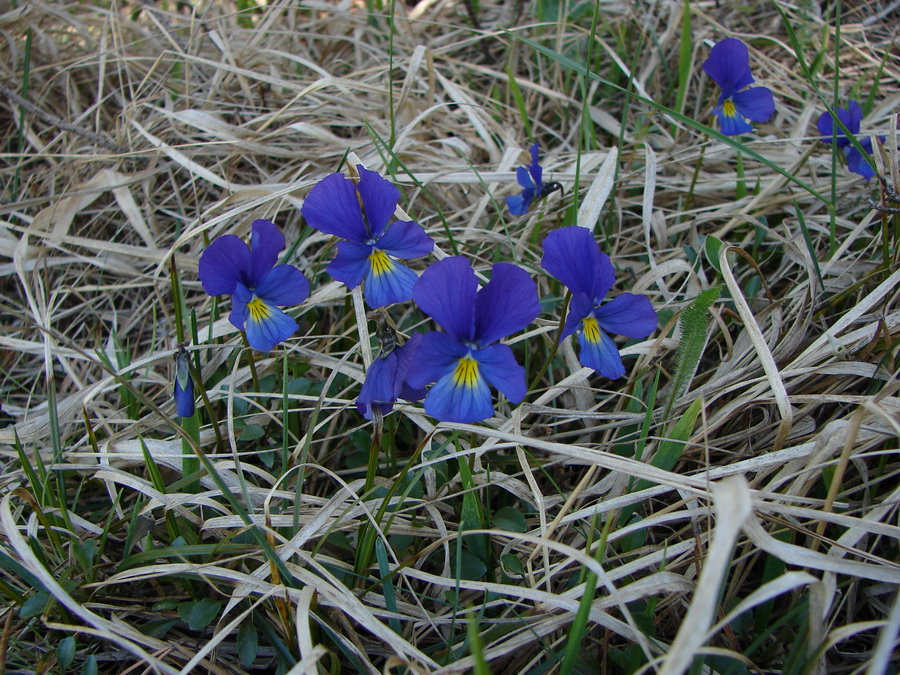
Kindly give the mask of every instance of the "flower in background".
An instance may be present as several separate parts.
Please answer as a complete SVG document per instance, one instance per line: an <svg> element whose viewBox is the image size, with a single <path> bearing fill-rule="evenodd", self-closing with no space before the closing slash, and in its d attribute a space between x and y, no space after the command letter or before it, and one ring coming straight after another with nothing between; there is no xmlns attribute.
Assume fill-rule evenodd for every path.
<svg viewBox="0 0 900 675"><path fill-rule="evenodd" d="M184 418L193 417L195 410L195 397L193 384L193 380L190 373L189 360L189 355L182 347L175 355L175 373L174 396L176 404L176 414L180 417Z"/></svg>
<svg viewBox="0 0 900 675"><path fill-rule="evenodd" d="M836 146L842 148L847 160L849 170L863 177L868 182L876 173L857 148L853 146L841 127L836 128ZM851 134L855 136L859 134L863 113L858 103L851 100L847 109L838 108L836 112L839 119ZM817 122L817 126L823 142L832 143L835 137L835 125L833 116L827 112L821 114ZM868 156L872 154L873 149L871 137L867 136L858 141ZM886 140L884 136L878 136L882 143Z"/></svg>
<svg viewBox="0 0 900 675"><path fill-rule="evenodd" d="M529 325L541 311L535 283L525 271L510 264L498 263L493 266L491 282L479 290L475 274L465 257L450 257L430 265L414 287L413 299L445 332L432 331L423 336L416 355L416 368L409 373L408 382L413 388L436 382L425 398L425 412L441 421L472 423L491 417L493 410L490 385L499 390L513 403L521 402L526 393L525 371L517 362L509 345L493 343Z"/></svg>
<svg viewBox="0 0 900 675"><path fill-rule="evenodd" d="M374 408L379 407L382 415L389 413L393 407L393 403L401 398L408 401L417 401L425 396L425 388L412 388L406 380L415 361L417 352L423 334L415 333L405 344L399 344L396 333L390 326L382 325L379 330L380 351L367 372L365 380L356 402L357 407L366 419L372 420Z"/></svg>
<svg viewBox="0 0 900 675"><path fill-rule="evenodd" d="M601 375L613 379L623 376L625 371L618 349L607 333L619 334L631 338L645 338L653 332L657 325L657 316L647 296L623 293L604 305L603 300L614 284L615 272L609 257L602 253L590 230L577 226L569 226L552 231L544 240L542 266L547 272L565 285L573 294L560 341L578 330L581 364L594 370Z"/></svg>
<svg viewBox="0 0 900 675"><path fill-rule="evenodd" d="M713 112L719 119L722 133L729 136L751 132L753 127L747 120L755 122L766 122L775 112L773 93L766 87L745 88L755 81L750 71L748 47L737 38L727 38L714 45L708 58L703 64L703 70L714 80L721 90L717 105Z"/></svg>
<svg viewBox="0 0 900 675"><path fill-rule="evenodd" d="M310 289L309 283L300 271L292 265L275 265L279 252L285 248L284 236L272 222L260 219L253 221L250 248L236 235L225 235L216 239L201 255L198 275L206 292L212 296L223 294L231 294L233 305L229 320L238 330L246 330L247 340L251 347L264 352L270 351L274 346L291 336L299 325L277 307L299 304L308 297Z"/></svg>
<svg viewBox="0 0 900 675"><path fill-rule="evenodd" d="M338 243L338 254L325 270L334 278L352 289L360 285L365 279L364 296L367 304L373 309L412 298L412 289L418 278L416 273L399 263L398 259L408 260L425 256L433 250L433 241L415 221L395 221L389 225L400 197L400 191L382 176L359 165L358 170L360 178L358 184L338 172L324 178L311 190L301 209L302 214L311 227L346 240Z"/></svg>
<svg viewBox="0 0 900 675"><path fill-rule="evenodd" d="M532 160L530 165L517 167L517 179L519 184L523 189L521 194L506 197L506 203L511 213L515 215L522 215L528 212L532 202L546 197L553 192L562 189L562 185L558 182L542 183L542 168L538 163L539 149L539 143L534 143L530 149Z"/></svg>

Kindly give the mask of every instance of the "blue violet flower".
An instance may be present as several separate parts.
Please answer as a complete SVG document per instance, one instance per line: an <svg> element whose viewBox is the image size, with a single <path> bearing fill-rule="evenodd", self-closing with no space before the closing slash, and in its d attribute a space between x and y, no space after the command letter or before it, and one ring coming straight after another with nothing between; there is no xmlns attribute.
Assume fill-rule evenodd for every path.
<svg viewBox="0 0 900 675"><path fill-rule="evenodd" d="M559 182L542 183L542 168L539 163L539 143L534 143L530 149L532 160L530 165L517 167L517 178L519 185L523 188L521 194L506 197L506 203L511 213L515 215L523 215L527 213L533 201L542 199L555 191L562 190L562 186Z"/></svg>
<svg viewBox="0 0 900 675"><path fill-rule="evenodd" d="M445 332L432 331L423 336L416 355L416 368L409 373L408 382L412 387L423 387L430 382L437 382L429 391L425 400L425 412L441 421L472 423L492 417L493 409L490 386L495 387L514 403L520 402L526 394L525 369L517 363L511 347L495 342L527 327L541 311L536 284L525 271L511 264L497 263L492 268L491 281L480 290L474 271L464 257L450 257L433 264L426 269L412 291L414 300Z"/></svg>
<svg viewBox="0 0 900 675"><path fill-rule="evenodd" d="M309 296L310 285L299 269L291 265L276 265L279 252L285 248L285 237L272 222L260 219L253 221L250 248L236 235L224 235L216 239L201 255L198 275L206 292L212 296L226 294L232 295L232 311L228 319L238 330L245 330L248 343L255 349L266 352L292 335L298 328L297 322L277 307L299 304Z"/></svg>
<svg viewBox="0 0 900 675"><path fill-rule="evenodd" d="M421 333L414 333L406 343L400 345L395 331L390 326L384 325L379 330L380 351L368 370L364 383L356 402L357 408L363 416L371 421L374 408L379 407L382 415L389 413L393 407L393 403L401 398L407 401L418 401L425 396L425 388L412 388L407 381L411 368L416 361L417 353L422 337Z"/></svg>
<svg viewBox="0 0 900 675"><path fill-rule="evenodd" d="M609 257L602 253L590 230L577 226L569 226L549 232L543 243L542 267L571 291L572 297L560 341L577 331L580 345L580 363L613 380L626 373L617 347L607 333L613 333L636 339L648 337L657 327L657 315L647 296L623 293L604 305L603 301L615 281L615 272Z"/></svg>
<svg viewBox="0 0 900 675"><path fill-rule="evenodd" d="M412 289L418 278L416 273L399 263L398 259L408 260L425 256L433 250L433 241L415 221L397 221L390 223L400 197L400 190L377 173L358 165L359 182L355 183L340 173L331 174L323 179L312 189L304 202L301 211L308 224L319 231L345 239L337 244L338 252L326 270L332 277L353 289L365 280L364 297L369 307L376 308L408 300L412 297Z"/></svg>
<svg viewBox="0 0 900 675"><path fill-rule="evenodd" d="M836 133L836 146L842 149L847 159L848 170L861 176L868 182L876 173L857 148L853 146L842 129L837 126ZM851 100L847 109L838 108L836 112L839 119L854 137L859 134L863 113L858 103ZM833 116L827 112L820 115L817 122L817 126L823 142L832 143L835 136L835 125ZM858 141L867 155L871 155L873 150L871 137L867 136ZM883 144L885 137L879 135L879 139Z"/></svg>
<svg viewBox="0 0 900 675"><path fill-rule="evenodd" d="M195 410L195 398L193 380L190 373L189 360L189 354L182 349L175 354L175 372L174 397L176 404L176 413L179 417L186 418L193 417Z"/></svg>
<svg viewBox="0 0 900 675"><path fill-rule="evenodd" d="M753 127L747 120L755 122L765 122L771 118L775 110L773 93L766 87L745 88L755 81L750 71L748 47L737 38L727 38L714 45L708 58L703 64L703 70L714 80L721 90L717 105L712 112L719 117L722 133L729 136L751 132Z"/></svg>

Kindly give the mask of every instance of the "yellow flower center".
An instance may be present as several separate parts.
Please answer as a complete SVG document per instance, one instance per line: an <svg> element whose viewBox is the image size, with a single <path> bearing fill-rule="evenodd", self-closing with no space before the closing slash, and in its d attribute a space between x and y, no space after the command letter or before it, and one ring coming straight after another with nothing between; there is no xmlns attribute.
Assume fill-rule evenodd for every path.
<svg viewBox="0 0 900 675"><path fill-rule="evenodd" d="M470 357L466 356L459 360L453 374L453 380L455 385L470 388L474 388L478 382L479 374L478 365L476 361Z"/></svg>
<svg viewBox="0 0 900 675"><path fill-rule="evenodd" d="M735 105L732 99L728 97L723 103L723 112L725 116L729 117L733 117L737 116L737 113Z"/></svg>
<svg viewBox="0 0 900 675"><path fill-rule="evenodd" d="M251 320L257 323L261 322L269 318L272 313L271 307L259 298L254 296L247 305Z"/></svg>
<svg viewBox="0 0 900 675"><path fill-rule="evenodd" d="M588 316L582 320L583 333L585 338L588 342L595 343L600 342L600 329L597 320L592 316Z"/></svg>
<svg viewBox="0 0 900 675"><path fill-rule="evenodd" d="M372 273L375 276L380 276L391 272L394 267L394 263L390 258L387 253L381 250L375 249L369 257Z"/></svg>

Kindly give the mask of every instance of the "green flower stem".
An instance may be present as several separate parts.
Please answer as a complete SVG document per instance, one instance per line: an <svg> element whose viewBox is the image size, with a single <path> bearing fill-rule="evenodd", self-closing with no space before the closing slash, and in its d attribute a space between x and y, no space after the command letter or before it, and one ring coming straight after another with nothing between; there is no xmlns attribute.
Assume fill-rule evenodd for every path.
<svg viewBox="0 0 900 675"><path fill-rule="evenodd" d="M245 354L254 388L255 391L260 392L260 386L259 379L255 364L255 359L253 355L253 349L249 344L245 331L240 331L240 332L243 343L245 347Z"/></svg>
<svg viewBox="0 0 900 675"><path fill-rule="evenodd" d="M200 373L192 360L188 359L190 374L199 392L211 423L211 425L216 437L217 451L222 452L226 446L219 427L218 420L215 410L208 396Z"/></svg>
<svg viewBox="0 0 900 675"><path fill-rule="evenodd" d="M363 501L369 497L374 489L378 466L383 426L383 416L379 406L372 405L373 431L368 462L367 472L362 497ZM376 534L372 522L368 519L364 519L359 528L357 553L355 562L356 582L357 588L363 585L365 577L365 570L369 567L374 549L374 545Z"/></svg>
<svg viewBox="0 0 900 675"><path fill-rule="evenodd" d="M564 326L570 301L572 296L571 292L567 291L564 301L564 303L555 337L549 355L541 367L537 375L533 380L528 389L529 392L534 390L540 382L556 355L560 343L560 339Z"/></svg>
<svg viewBox="0 0 900 675"><path fill-rule="evenodd" d="M404 483L407 475L418 460L424 449L431 441L431 436L427 436L408 460L397 476L393 480L374 518L375 525L379 526L383 523L388 506L398 490L400 485ZM366 578L362 575L370 565L374 550L376 535L375 527L367 521L366 538L360 537L357 552L355 571L357 575L357 587L361 587ZM390 524L397 513L391 513L386 527L382 528L385 532L390 531ZM376 584L382 583L384 579L380 579ZM407 491L412 487L408 486Z"/></svg>

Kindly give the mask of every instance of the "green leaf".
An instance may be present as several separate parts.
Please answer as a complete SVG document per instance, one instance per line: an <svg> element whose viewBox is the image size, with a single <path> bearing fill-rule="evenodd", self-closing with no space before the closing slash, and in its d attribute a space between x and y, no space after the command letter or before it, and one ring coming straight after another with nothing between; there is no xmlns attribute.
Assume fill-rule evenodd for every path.
<svg viewBox="0 0 900 675"><path fill-rule="evenodd" d="M719 254L724 242L716 237L710 235L705 238L704 245L704 252L707 260L717 273L721 274L721 270L719 262Z"/></svg>
<svg viewBox="0 0 900 675"><path fill-rule="evenodd" d="M675 424L665 440L661 441L659 446L651 461L651 465L669 471L674 467L683 452L686 441L690 438L693 428L702 406L703 401L702 397L697 397L682 416ZM632 517L639 507L639 504L632 504L623 508L619 517L619 526L623 527L633 521ZM651 481L641 479L636 482L633 487L629 489L629 493L638 492L652 486ZM620 541L621 551L631 550L625 547L641 541L640 537L646 536L640 533L639 537L626 537Z"/></svg>
<svg viewBox="0 0 900 675"><path fill-rule="evenodd" d="M148 636L158 638L163 638L174 625L178 623L178 619L170 618L172 619L151 619L139 627L140 631Z"/></svg>
<svg viewBox="0 0 900 675"><path fill-rule="evenodd" d="M401 552L411 547L416 541L416 537L409 535L390 535L389 540L391 549L396 552Z"/></svg>
<svg viewBox="0 0 900 675"><path fill-rule="evenodd" d="M25 619L29 619L40 615L46 607L50 599L50 594L45 592L38 592L28 598L22 606L19 612L20 618Z"/></svg>
<svg viewBox="0 0 900 675"><path fill-rule="evenodd" d="M239 628L237 636L237 649L241 665L246 669L249 669L255 660L258 650L258 633L252 621L245 621Z"/></svg>
<svg viewBox="0 0 900 675"><path fill-rule="evenodd" d="M462 486L466 491L463 495L463 500L460 518L460 531L483 529L486 521L479 496L476 491L477 487L467 462L466 458L459 458L458 464ZM466 537L466 542L471 552L479 558L482 562L487 563L490 554L487 537L482 535Z"/></svg>
<svg viewBox="0 0 900 675"><path fill-rule="evenodd" d="M459 568L460 578L475 581L482 579L487 574L487 568L484 562L480 559L467 551L463 551L460 558L460 566Z"/></svg>
<svg viewBox="0 0 900 675"><path fill-rule="evenodd" d="M520 577L525 574L525 569L518 557L515 554L509 553L501 556L500 561L503 567L509 575L515 575Z"/></svg>
<svg viewBox="0 0 900 675"><path fill-rule="evenodd" d="M213 622L218 614L221 607L221 603L208 598L206 598L196 603L191 611L189 619L189 627L193 630L198 630L204 628Z"/></svg>
<svg viewBox="0 0 900 675"><path fill-rule="evenodd" d="M83 665L81 671L81 675L97 675L98 671L98 667L96 655L92 655L88 656Z"/></svg>
<svg viewBox="0 0 900 675"><path fill-rule="evenodd" d="M286 388L289 395L301 395L309 393L314 383L309 378L301 377L290 380L287 384Z"/></svg>
<svg viewBox="0 0 900 675"><path fill-rule="evenodd" d="M467 634L469 645L469 650L474 663L473 673L476 675L492 675L484 653L484 648L477 618L469 607L466 611L466 620Z"/></svg>
<svg viewBox="0 0 900 675"><path fill-rule="evenodd" d="M702 397L697 397L676 423L667 439L661 442L651 462L653 466L669 471L674 467L683 452L686 442L690 437L697 418L701 409L703 401Z"/></svg>
<svg viewBox="0 0 900 675"><path fill-rule="evenodd" d="M392 614L398 614L398 608L395 589L392 578L392 573L390 567L390 563L384 543L380 537L375 540L375 551L380 575L382 579L382 594L385 604L385 609ZM395 632L402 635L402 629L399 620L394 616L388 619L391 627Z"/></svg>
<svg viewBox="0 0 900 675"><path fill-rule="evenodd" d="M259 439L265 435L265 431L263 427L257 424L248 424L243 430L240 436L240 440L245 441L249 441Z"/></svg>
<svg viewBox="0 0 900 675"><path fill-rule="evenodd" d="M72 636L68 636L59 642L56 650L58 663L63 670L66 670L70 667L74 660L76 645L75 638Z"/></svg>
<svg viewBox="0 0 900 675"><path fill-rule="evenodd" d="M220 610L221 603L208 598L199 601L184 603L178 609L179 616L186 622L191 630L200 630L204 628L214 621Z"/></svg>
<svg viewBox="0 0 900 675"><path fill-rule="evenodd" d="M647 535L647 531L645 527L644 529L638 529L620 538L618 545L620 551L633 551L642 546L646 543ZM638 514L633 514L629 525L643 520Z"/></svg>
<svg viewBox="0 0 900 675"><path fill-rule="evenodd" d="M25 582L37 591L41 591L46 593L46 589L39 579L3 550L0 550L0 570L5 570L10 573L13 579ZM30 465L25 458L24 454L19 455L21 464L31 469ZM34 481L32 484L37 485ZM21 587L17 587L21 590Z"/></svg>
<svg viewBox="0 0 900 675"><path fill-rule="evenodd" d="M526 523L524 515L519 511L512 507L507 506L500 509L493 515L493 525L497 528L512 532L526 532Z"/></svg>

